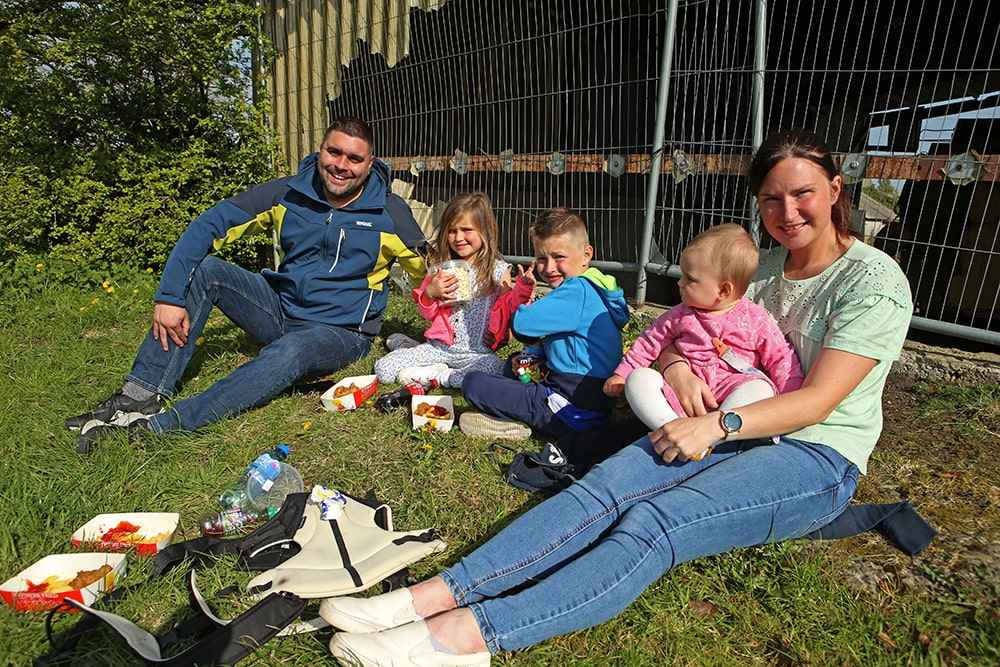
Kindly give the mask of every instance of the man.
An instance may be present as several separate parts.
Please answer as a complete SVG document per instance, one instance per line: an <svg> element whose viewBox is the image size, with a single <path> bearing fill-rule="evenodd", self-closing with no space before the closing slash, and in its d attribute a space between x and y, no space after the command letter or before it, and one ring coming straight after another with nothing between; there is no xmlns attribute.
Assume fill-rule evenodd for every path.
<svg viewBox="0 0 1000 667"><path fill-rule="evenodd" d="M115 432L191 430L265 403L301 378L320 376L341 369L369 352L386 306L389 266L397 259L415 285L425 277L424 238L405 201L391 193L387 166L373 156L373 131L363 120L342 116L328 127L320 151L304 159L297 175L265 182L214 206L190 223L169 257L156 295L152 328L141 345L124 387L90 412L65 420L69 429L80 429L76 451L89 454L93 442ZM165 404L194 353L194 346L214 305L263 346L258 357L245 363L199 395ZM276 232L282 259L276 271L250 272L209 254L239 237L272 230Z"/></svg>

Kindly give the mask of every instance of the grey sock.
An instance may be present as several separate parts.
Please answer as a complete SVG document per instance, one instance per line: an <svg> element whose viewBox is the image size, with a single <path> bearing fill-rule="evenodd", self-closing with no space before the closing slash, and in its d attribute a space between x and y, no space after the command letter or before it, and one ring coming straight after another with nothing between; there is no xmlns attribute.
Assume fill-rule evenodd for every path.
<svg viewBox="0 0 1000 667"><path fill-rule="evenodd" d="M137 401L145 401L156 395L155 392L152 392L132 382L127 382L124 386L122 391L125 396Z"/></svg>

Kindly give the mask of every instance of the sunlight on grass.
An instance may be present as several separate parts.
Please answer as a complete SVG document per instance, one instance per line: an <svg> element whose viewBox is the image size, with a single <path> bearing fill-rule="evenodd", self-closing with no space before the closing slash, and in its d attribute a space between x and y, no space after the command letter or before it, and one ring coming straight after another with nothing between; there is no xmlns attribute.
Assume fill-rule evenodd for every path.
<svg viewBox="0 0 1000 667"><path fill-rule="evenodd" d="M397 528L438 528L448 548L410 568L417 579L427 577L474 548L540 499L506 484L482 441L467 438L456 429L446 434L413 431L404 410L383 415L370 401L356 411L335 413L321 409L317 384L282 395L264 407L186 435L103 441L88 458L77 455L62 418L88 409L118 388L149 322L152 286L144 275L133 284L118 277L114 292L85 293L57 287L30 294L6 293L0 297L0 315L16 324L0 332L0 362L5 370L6 390L0 393L0 492L5 520L0 523L0 577L6 579L42 556L70 550L70 533L97 513L116 511L179 511L182 538L196 537L198 516L216 509L216 498L257 454L283 442L291 447L289 462L301 472L307 487L320 483L359 496L371 490L392 508ZM900 563L883 542L865 537L831 543L795 543L753 548L679 565L612 621L493 659L496 665L880 665L997 664L998 591L972 587L963 575L922 560L931 589L891 584L863 592L847 584L855 562ZM961 523L940 523L971 533L973 516L997 509L995 469L970 449L963 460L945 459L942 453L997 432L997 388L923 388L918 399L929 421L954 424L956 438L924 443L885 437L876 461L878 475L864 481L860 493L879 501L933 494L938 503L961 505ZM179 394L195 394L256 353L257 345L215 312ZM148 630L161 633L187 606L186 581L180 568L124 600L117 611ZM45 650L44 615L0 610L0 652L5 664L27 665ZM333 665L326 650L329 634L274 639L241 665ZM78 659L94 665L137 664L120 640L101 629L82 642ZM398 331L421 339L424 326L407 295L394 293L385 320L384 335ZM242 587L251 576L224 562L198 575L202 590L210 593L227 586ZM385 347L380 337L371 356L352 365L342 375L368 374ZM150 559L131 556L126 584L141 582L149 571ZM246 609L246 596L211 601L225 615ZM54 631L65 632L77 618L63 613L55 618ZM452 391L459 411L465 406L459 393Z"/></svg>

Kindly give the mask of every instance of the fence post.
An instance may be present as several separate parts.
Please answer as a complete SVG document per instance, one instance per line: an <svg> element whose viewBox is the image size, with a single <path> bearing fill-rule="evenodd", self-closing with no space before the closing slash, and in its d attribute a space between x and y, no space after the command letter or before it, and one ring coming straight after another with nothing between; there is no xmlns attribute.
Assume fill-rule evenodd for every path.
<svg viewBox="0 0 1000 667"><path fill-rule="evenodd" d="M763 141L764 123L764 76L766 64L766 38L767 0L756 0L754 15L754 68L752 82L751 120L752 128L752 149L755 153ZM748 198L747 215L749 222L751 235L756 243L760 245L761 232L759 226L757 212L757 203L754 197Z"/></svg>
<svg viewBox="0 0 1000 667"><path fill-rule="evenodd" d="M653 229L664 145L665 124L672 66L672 56L674 43L678 0L671 0L668 7L663 45L654 132L651 150L651 159L647 189L643 228L637 274L636 299L637 305L641 307L645 300L647 278L646 266L650 258Z"/></svg>

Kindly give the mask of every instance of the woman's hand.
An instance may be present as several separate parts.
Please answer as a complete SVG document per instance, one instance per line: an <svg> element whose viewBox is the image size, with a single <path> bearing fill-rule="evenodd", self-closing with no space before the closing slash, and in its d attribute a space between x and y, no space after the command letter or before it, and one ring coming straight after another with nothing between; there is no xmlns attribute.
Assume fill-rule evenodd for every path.
<svg viewBox="0 0 1000 667"><path fill-rule="evenodd" d="M660 366L664 380L673 390L686 414L692 416L700 416L718 408L718 403L708 385L694 374L689 366L679 355L672 358L667 355L669 348L660 355ZM666 354L666 364L664 358Z"/></svg>
<svg viewBox="0 0 1000 667"><path fill-rule="evenodd" d="M721 426L718 412L710 412L697 417L681 418L668 422L649 434L656 452L665 462L669 463L675 460L684 461L700 458L701 454L721 440L725 435Z"/></svg>
<svg viewBox="0 0 1000 667"><path fill-rule="evenodd" d="M190 324L187 308L166 303L155 303L152 326L154 339L160 341L164 351L168 351L168 336L178 347L183 347L187 343Z"/></svg>
<svg viewBox="0 0 1000 667"><path fill-rule="evenodd" d="M424 294L432 300L439 300L445 297L449 297L454 295L458 286L458 277L452 273L441 270L438 270L434 275L424 290Z"/></svg>

